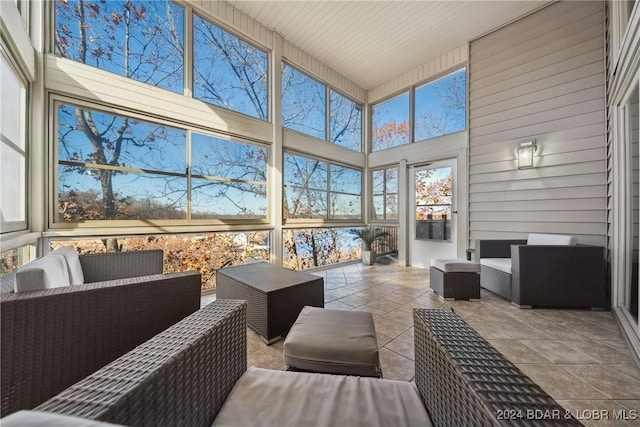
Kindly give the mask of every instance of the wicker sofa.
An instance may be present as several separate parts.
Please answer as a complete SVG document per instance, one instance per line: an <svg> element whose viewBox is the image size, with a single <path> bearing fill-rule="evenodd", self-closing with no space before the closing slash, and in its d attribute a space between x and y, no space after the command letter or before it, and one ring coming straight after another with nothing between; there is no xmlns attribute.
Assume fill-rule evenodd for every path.
<svg viewBox="0 0 640 427"><path fill-rule="evenodd" d="M20 409L33 408L83 378L164 330L200 308L200 272L163 274L163 252L159 250L100 254L80 256L85 284L26 292L0 292L1 364L0 380L2 417ZM11 281L12 277L4 277L5 281Z"/></svg>
<svg viewBox="0 0 640 427"><path fill-rule="evenodd" d="M576 244L572 236L541 234L530 234L528 240L476 240L476 256L480 263L481 269L480 283L482 287L511 301L519 307L598 308L609 308L609 295L605 273L606 269L605 252L604 247Z"/></svg>
<svg viewBox="0 0 640 427"><path fill-rule="evenodd" d="M582 425L450 310L414 310L416 376L415 383L382 379L268 370L247 367L246 336L246 301L218 300L197 312L31 411L22 411L2 420L3 427L46 425L47 421L56 425L75 426L113 424L131 426L247 426L251 425L334 426L418 425L423 426Z"/></svg>

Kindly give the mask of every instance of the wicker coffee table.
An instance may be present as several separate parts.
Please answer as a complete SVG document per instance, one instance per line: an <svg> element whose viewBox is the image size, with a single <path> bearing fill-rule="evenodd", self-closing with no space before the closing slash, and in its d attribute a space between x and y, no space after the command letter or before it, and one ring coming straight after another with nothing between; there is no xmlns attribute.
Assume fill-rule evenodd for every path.
<svg viewBox="0 0 640 427"><path fill-rule="evenodd" d="M234 267L227 267L217 271L217 299L242 299L248 301L247 312L247 324L268 344L272 344L285 336L295 321L304 306L324 307L324 281L322 277L295 271L263 262Z"/></svg>

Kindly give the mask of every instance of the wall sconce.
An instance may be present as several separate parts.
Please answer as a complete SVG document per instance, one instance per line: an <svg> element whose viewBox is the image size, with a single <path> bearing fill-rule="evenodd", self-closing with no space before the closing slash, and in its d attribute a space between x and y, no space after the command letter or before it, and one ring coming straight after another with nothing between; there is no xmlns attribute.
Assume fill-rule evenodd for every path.
<svg viewBox="0 0 640 427"><path fill-rule="evenodd" d="M533 155L537 148L535 140L529 140L531 141L521 142L517 150L518 160L518 169L526 169L534 167L533 162Z"/></svg>

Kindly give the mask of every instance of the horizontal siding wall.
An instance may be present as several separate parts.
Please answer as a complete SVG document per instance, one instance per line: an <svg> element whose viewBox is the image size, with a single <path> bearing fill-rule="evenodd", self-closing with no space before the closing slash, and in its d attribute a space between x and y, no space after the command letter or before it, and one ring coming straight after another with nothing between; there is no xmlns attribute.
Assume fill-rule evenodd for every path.
<svg viewBox="0 0 640 427"><path fill-rule="evenodd" d="M469 58L469 124L470 144L469 171L469 232L471 248L475 239L525 238L529 232L574 234L580 243L605 245L607 230L607 175L605 123L604 29L603 2L559 2L470 43ZM516 152L519 143L534 138L539 146L534 156L535 169L518 170Z"/></svg>

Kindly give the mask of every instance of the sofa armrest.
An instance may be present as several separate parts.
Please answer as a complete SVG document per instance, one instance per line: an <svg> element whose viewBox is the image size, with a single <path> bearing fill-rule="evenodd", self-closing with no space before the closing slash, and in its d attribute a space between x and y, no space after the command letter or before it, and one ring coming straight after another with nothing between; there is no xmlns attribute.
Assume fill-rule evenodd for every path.
<svg viewBox="0 0 640 427"><path fill-rule="evenodd" d="M210 426L236 382L246 370L246 302L235 300L218 300L205 307L39 406L37 410L76 416L101 421L131 426Z"/></svg>
<svg viewBox="0 0 640 427"><path fill-rule="evenodd" d="M553 425L583 425L572 417L550 396L485 340L463 320L450 309L414 309L415 349L415 382L430 417L434 425L469 425L471 419L473 425L492 426L509 425L538 426Z"/></svg>
<svg viewBox="0 0 640 427"><path fill-rule="evenodd" d="M558 246L548 245L526 245L522 246L512 246L512 300L517 304L523 305L553 307L590 308L607 308L609 304L609 297L607 289L605 251L604 247L587 245Z"/></svg>
<svg viewBox="0 0 640 427"><path fill-rule="evenodd" d="M163 252L160 248L153 250L148 250L125 252L103 253L83 255L79 256L80 262L82 267L85 283L101 282L105 281L131 277L145 276L163 273Z"/></svg>
<svg viewBox="0 0 640 427"><path fill-rule="evenodd" d="M476 252L475 250L476 259L479 260L482 258L510 258L511 254L511 245L515 245L526 244L526 240L517 240L512 239L508 240L476 240Z"/></svg>
<svg viewBox="0 0 640 427"><path fill-rule="evenodd" d="M199 272L162 274L21 293L0 294L0 356L0 390L2 395L0 413L4 416L20 409L31 409L81 379L199 309L201 288Z"/></svg>

